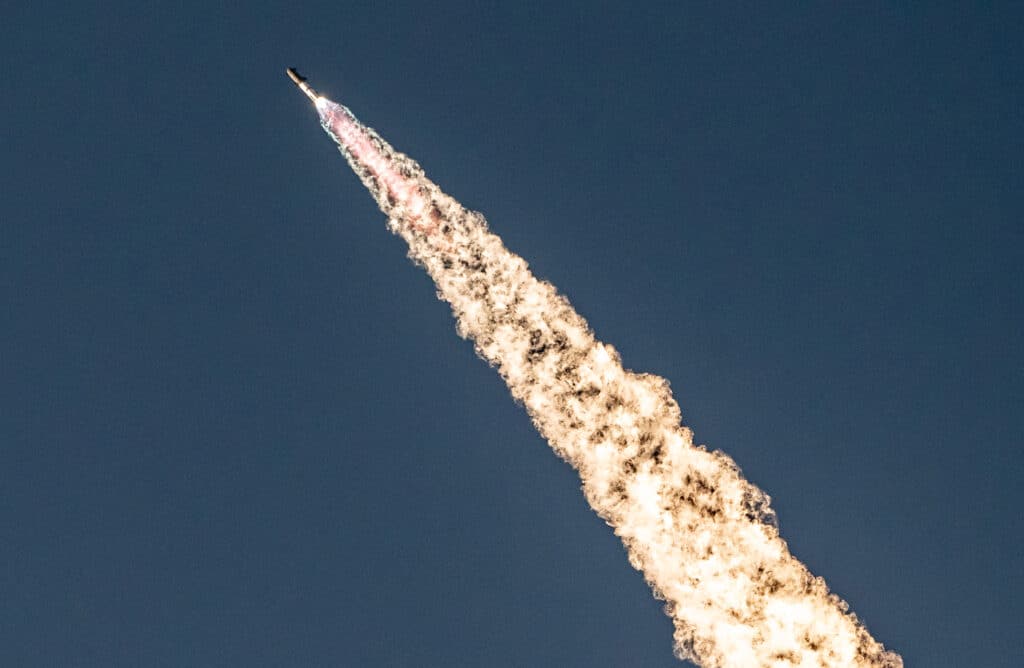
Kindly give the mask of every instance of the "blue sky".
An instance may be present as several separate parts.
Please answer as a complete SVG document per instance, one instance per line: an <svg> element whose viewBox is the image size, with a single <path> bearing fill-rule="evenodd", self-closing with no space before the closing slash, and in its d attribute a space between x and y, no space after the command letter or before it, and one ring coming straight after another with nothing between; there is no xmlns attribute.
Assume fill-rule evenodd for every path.
<svg viewBox="0 0 1024 668"><path fill-rule="evenodd" d="M2 484L0 488L0 662L5 665L152 666L672 666L670 625L609 529L586 508L575 473L551 453L495 375L455 333L450 314L406 253L282 71L291 65L418 161L446 191L483 213L509 246L560 288L630 368L668 377L697 440L727 452L772 498L789 546L911 665L1018 666L1020 657L1024 362L1022 347L1021 11L1008 5L745 8L710 4L375 3L207 5L196 3L37 5L7 11L0 34L7 92L1 101L4 185L0 206Z"/></svg>

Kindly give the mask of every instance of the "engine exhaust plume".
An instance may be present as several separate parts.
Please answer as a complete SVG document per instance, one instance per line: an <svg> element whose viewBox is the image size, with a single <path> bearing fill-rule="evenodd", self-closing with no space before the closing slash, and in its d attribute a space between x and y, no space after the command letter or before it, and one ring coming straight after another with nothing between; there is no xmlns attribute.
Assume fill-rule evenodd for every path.
<svg viewBox="0 0 1024 668"><path fill-rule="evenodd" d="M791 555L778 530L768 496L744 478L736 464L725 454L696 445L664 378L625 370L614 347L596 340L586 322L552 285L533 276L524 260L507 250L479 213L468 211L428 179L417 163L397 151L344 107L314 92L293 69L288 75L315 104L321 123L388 218L388 228L408 242L410 258L425 269L435 281L439 298L450 303L460 335L473 341L478 355L495 367L553 449L579 472L587 501L624 542L631 564L641 571L673 621L676 655L707 668L789 667L902 667L901 657L884 649L822 580Z"/></svg>

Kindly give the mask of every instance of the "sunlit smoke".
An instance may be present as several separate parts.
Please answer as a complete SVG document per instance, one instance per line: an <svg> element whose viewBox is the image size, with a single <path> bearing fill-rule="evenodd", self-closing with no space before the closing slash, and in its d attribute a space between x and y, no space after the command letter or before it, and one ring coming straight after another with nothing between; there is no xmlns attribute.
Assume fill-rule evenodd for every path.
<svg viewBox="0 0 1024 668"><path fill-rule="evenodd" d="M550 283L536 279L523 259L507 250L479 213L468 211L428 180L417 163L393 149L373 131L359 123L348 109L320 96L315 102L323 125L389 219L389 228L408 242L410 257L434 278L439 298L451 304L459 334L473 341L478 354L496 368L556 453L578 470L587 501L625 543L631 565L641 571L674 622L676 654L706 667L899 667L903 661L876 642L843 602L791 555L779 534L768 496L746 480L728 455L696 445L664 378L625 370L614 348L597 340L584 320Z"/></svg>

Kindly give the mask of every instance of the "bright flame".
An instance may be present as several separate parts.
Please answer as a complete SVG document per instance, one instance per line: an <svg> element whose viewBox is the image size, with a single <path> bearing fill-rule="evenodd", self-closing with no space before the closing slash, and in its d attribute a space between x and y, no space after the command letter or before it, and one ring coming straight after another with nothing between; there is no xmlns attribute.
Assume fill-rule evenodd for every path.
<svg viewBox="0 0 1024 668"><path fill-rule="evenodd" d="M536 279L523 259L508 251L479 214L468 211L427 179L418 165L357 121L348 109L321 97L315 103L323 124L389 219L389 228L408 242L410 258L424 267L436 282L439 297L451 304L459 334L472 340L478 354L496 368L556 452L579 471L587 500L624 541L631 564L640 570L674 621L677 654L707 667L899 667L903 661L876 642L843 602L790 553L778 533L768 496L746 480L729 456L694 445L665 379L624 370L613 347L595 340L587 324L551 284Z"/></svg>

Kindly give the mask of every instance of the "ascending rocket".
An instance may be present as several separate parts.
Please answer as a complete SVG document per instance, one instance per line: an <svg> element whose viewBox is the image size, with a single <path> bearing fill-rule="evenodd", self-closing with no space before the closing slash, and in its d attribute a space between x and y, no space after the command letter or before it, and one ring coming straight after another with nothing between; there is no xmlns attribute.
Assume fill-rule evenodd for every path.
<svg viewBox="0 0 1024 668"><path fill-rule="evenodd" d="M310 87L306 81L305 77L303 77L293 68L287 68L286 72L289 77L306 96L315 104L316 104L319 97L315 90Z"/></svg>

